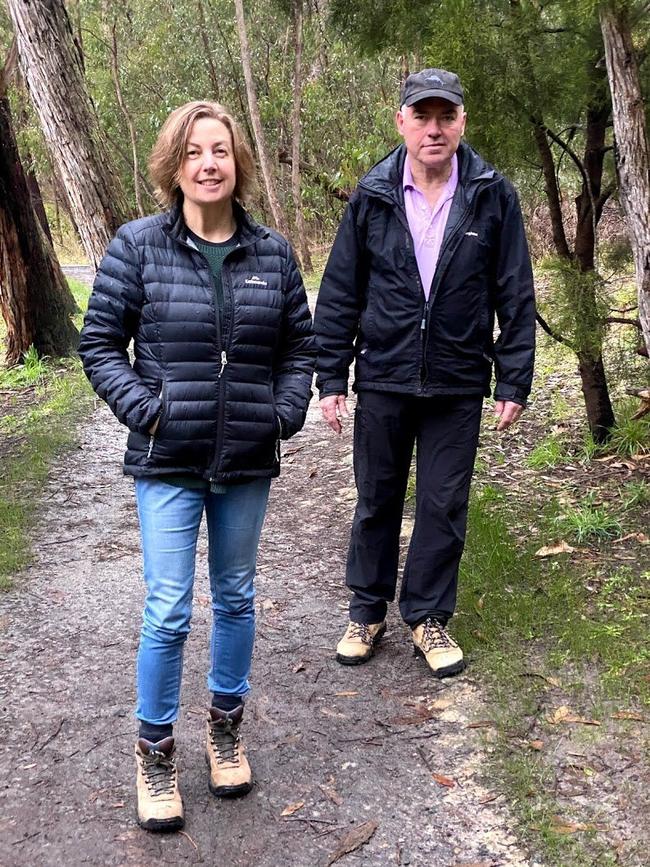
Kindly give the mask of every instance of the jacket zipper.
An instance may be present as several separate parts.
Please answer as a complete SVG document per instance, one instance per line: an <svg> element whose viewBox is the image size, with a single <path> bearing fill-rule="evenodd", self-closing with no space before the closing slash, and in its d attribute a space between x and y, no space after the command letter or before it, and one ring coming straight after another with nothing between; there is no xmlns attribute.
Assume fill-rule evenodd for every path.
<svg viewBox="0 0 650 867"><path fill-rule="evenodd" d="M160 419L164 411L164 380L161 384L159 395L158 394L159 399L163 405L160 413L157 419L159 425ZM147 460L150 458L155 444L155 437L156 439L155 433L150 435L150 439L149 446L147 454Z"/></svg>
<svg viewBox="0 0 650 867"><path fill-rule="evenodd" d="M225 412L224 398L225 384L224 372L228 361L228 353L230 349L232 334L229 318L227 314L234 315L234 296L229 274L225 266L227 260L234 250L224 258L222 269L222 284L224 291L224 328L220 331L221 343L221 365L218 377L218 403L217 432L214 451L208 469L210 483L216 482L217 468L223 444ZM235 249L239 250L243 247L251 245L252 241L247 244L241 244ZM229 300L229 311L227 310L226 295Z"/></svg>
<svg viewBox="0 0 650 867"><path fill-rule="evenodd" d="M441 271L436 267L429 298L425 306L425 314L421 325L422 365L421 386L423 386L428 378L428 372L426 362L426 357L430 332L429 325L431 310L439 287L450 265L453 255L451 255ZM479 197L492 183L487 183L478 188L470 207L465 209L453 230L446 240L439 254L438 262L442 261L444 254L449 250L451 243L465 227L469 220L473 219L476 213Z"/></svg>
<svg viewBox="0 0 650 867"><path fill-rule="evenodd" d="M429 324L431 309L437 293L438 288L448 268L451 257L449 257L449 261L445 262L443 270L436 269L430 290L429 297L425 304L424 313L421 325L421 347L422 351L421 366L421 388L425 385L428 378L428 372L426 359L430 332ZM475 207L472 211L468 208L463 213L452 232L448 237L441 250L438 259L438 263L442 260L445 253L449 250L452 240L456 238L459 232L467 224L467 218L475 213Z"/></svg>

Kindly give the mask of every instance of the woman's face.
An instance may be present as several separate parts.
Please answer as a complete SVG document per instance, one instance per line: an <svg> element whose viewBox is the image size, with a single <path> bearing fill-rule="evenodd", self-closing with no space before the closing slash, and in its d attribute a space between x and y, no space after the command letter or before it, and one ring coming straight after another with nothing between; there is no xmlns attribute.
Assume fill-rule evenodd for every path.
<svg viewBox="0 0 650 867"><path fill-rule="evenodd" d="M185 202L201 207L208 207L232 199L236 182L236 170L231 133L222 122L213 118L204 117L196 120L191 127L180 172L180 188L184 196Z"/></svg>

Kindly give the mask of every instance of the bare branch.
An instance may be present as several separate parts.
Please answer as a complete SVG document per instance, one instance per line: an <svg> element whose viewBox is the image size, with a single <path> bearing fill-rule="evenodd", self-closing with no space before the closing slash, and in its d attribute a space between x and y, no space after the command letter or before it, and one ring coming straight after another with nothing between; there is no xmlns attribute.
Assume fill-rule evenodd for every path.
<svg viewBox="0 0 650 867"><path fill-rule="evenodd" d="M640 321L637 319L630 319L623 317L607 317L604 321L608 324L612 324L616 323L621 324L630 325L634 327L639 330L643 330Z"/></svg>
<svg viewBox="0 0 650 867"><path fill-rule="evenodd" d="M536 311L536 319L537 321L544 331L556 341L576 351L572 343L561 335L554 331L544 319L538 311Z"/></svg>

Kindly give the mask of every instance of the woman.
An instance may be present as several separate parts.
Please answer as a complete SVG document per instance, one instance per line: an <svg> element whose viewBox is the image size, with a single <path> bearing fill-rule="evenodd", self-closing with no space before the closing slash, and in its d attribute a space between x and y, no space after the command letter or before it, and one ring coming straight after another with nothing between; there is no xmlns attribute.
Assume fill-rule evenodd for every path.
<svg viewBox="0 0 650 867"><path fill-rule="evenodd" d="M182 828L183 808L178 787L173 728L179 709L183 648L190 626L197 535L203 511L206 515L213 618L208 684L213 700L208 712L206 754L210 789L215 796L240 796L251 790L251 774L239 733L250 671L255 624L253 583L258 545L271 479L279 474L279 443L302 428L309 400L315 349L304 287L288 243L280 235L254 222L240 204L254 179L254 162L237 123L220 104L193 101L173 111L164 124L150 158L150 172L169 211L123 225L113 239L98 270L81 338L80 355L94 389L129 430L124 472L134 477L147 591L137 663L137 717L140 725L136 746L138 822L150 831ZM127 348L133 338L135 359L131 366Z"/></svg>

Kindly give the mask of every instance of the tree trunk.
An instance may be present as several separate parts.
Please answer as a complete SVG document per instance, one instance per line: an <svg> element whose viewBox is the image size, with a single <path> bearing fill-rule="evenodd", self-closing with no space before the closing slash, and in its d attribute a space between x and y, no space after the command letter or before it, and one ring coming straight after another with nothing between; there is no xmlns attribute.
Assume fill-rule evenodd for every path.
<svg viewBox="0 0 650 867"><path fill-rule="evenodd" d="M555 166L544 125L541 120L531 118L534 128L534 135L541 161L552 224L554 245L558 255L563 258L574 259L583 273L594 269L595 257L595 228L603 208L596 206L601 194L605 132L608 113L606 107L601 104L595 103L588 108L584 158L581 162L583 181L581 194L575 199L578 217L573 255L567 243L560 203ZM575 346L579 364L579 371L589 430L595 442L602 443L606 441L615 422L603 361L601 347L587 351ZM593 308L586 312L590 322L596 319L596 299L592 292L581 297L582 310L586 304ZM576 303L576 317L581 307Z"/></svg>
<svg viewBox="0 0 650 867"><path fill-rule="evenodd" d="M241 48L241 57L244 74L249 111L261 170L270 208L276 227L281 234L288 237L288 226L285 214L278 197L277 190L262 124L252 72L251 57L246 28L243 5L243 0L234 0L238 34Z"/></svg>
<svg viewBox="0 0 650 867"><path fill-rule="evenodd" d="M142 201L139 165L137 149L137 137L134 123L124 100L121 87L118 56L117 28L114 20L109 32L107 35L110 40L111 50L111 71L117 102L126 122L131 145L132 173L137 212L140 217L146 216ZM107 8L104 13L108 15Z"/></svg>
<svg viewBox="0 0 650 867"><path fill-rule="evenodd" d="M537 121L533 121L533 131L539 155L541 160L547 200L549 208L554 246L558 255L564 258L571 258L571 253L566 239L555 165L544 125Z"/></svg>
<svg viewBox="0 0 650 867"><path fill-rule="evenodd" d="M300 160L301 126L300 116L302 92L303 5L303 0L292 0L293 20L294 78L293 83L294 87L292 113L292 162L291 179L295 218L296 238L301 266L307 272L313 271L302 204Z"/></svg>
<svg viewBox="0 0 650 867"><path fill-rule="evenodd" d="M85 88L82 57L74 39L69 19L62 0L6 0L17 39L20 64L49 149L67 192L76 225L90 263L96 267L109 241L119 226L129 216L126 202L117 176L113 169L92 104Z"/></svg>
<svg viewBox="0 0 650 867"><path fill-rule="evenodd" d="M214 100L220 103L220 92L219 79L213 58L213 52L212 35L209 31L207 25L202 0L197 0L201 37L203 44L205 58L208 65L209 76L211 82Z"/></svg>
<svg viewBox="0 0 650 867"><path fill-rule="evenodd" d="M42 229L32 206L27 182L21 164L14 133L8 99L0 93L0 310L7 327L6 359L8 364L17 363L33 343L39 355L58 356L67 355L76 347L78 335L70 317L76 306L54 253Z"/></svg>
<svg viewBox="0 0 650 867"><path fill-rule="evenodd" d="M607 70L612 100L620 199L626 216L634 256L638 297L639 317L647 350L650 354L650 152L638 63L632 41L630 24L627 11L623 4L611 3L600 8L600 21L604 44Z"/></svg>
<svg viewBox="0 0 650 867"><path fill-rule="evenodd" d="M615 424L615 419L609 396L608 387L601 353L595 360L582 353L578 353L579 369L582 390L585 402L589 429L594 441L599 444L606 443Z"/></svg>

